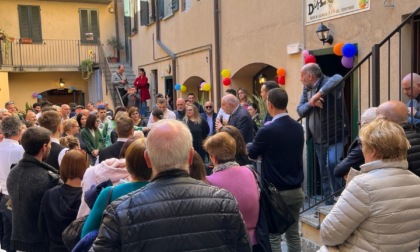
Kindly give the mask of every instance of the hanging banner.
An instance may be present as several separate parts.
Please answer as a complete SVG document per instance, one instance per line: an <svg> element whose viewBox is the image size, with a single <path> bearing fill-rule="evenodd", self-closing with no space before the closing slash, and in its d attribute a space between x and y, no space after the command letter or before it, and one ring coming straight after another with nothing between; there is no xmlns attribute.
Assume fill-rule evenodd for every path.
<svg viewBox="0 0 420 252"><path fill-rule="evenodd" d="M313 24L322 21L329 20L361 12L370 10L370 0L305 0L305 7L306 25Z"/></svg>

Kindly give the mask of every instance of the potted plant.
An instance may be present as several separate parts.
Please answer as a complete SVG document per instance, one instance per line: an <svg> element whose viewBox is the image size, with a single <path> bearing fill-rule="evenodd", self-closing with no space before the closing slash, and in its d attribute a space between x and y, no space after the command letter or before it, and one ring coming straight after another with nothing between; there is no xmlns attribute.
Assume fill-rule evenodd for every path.
<svg viewBox="0 0 420 252"><path fill-rule="evenodd" d="M114 57L110 57L109 61L115 63L119 62L119 57L118 59L117 54L118 50L120 50L124 49L123 43L119 40L117 36L113 36L107 40L107 44L113 48L114 53Z"/></svg>
<svg viewBox="0 0 420 252"><path fill-rule="evenodd" d="M95 56L93 51L89 49L88 54L88 58L87 58L81 62L81 66L80 67L82 74L82 78L86 80L88 80L92 74L95 69L99 69L96 67L95 66L97 65L94 60Z"/></svg>
<svg viewBox="0 0 420 252"><path fill-rule="evenodd" d="M8 60L11 43L14 41L14 38L7 35L1 28L0 30L0 41L3 40L5 45L4 52L5 59ZM1 58L1 54L0 56Z"/></svg>

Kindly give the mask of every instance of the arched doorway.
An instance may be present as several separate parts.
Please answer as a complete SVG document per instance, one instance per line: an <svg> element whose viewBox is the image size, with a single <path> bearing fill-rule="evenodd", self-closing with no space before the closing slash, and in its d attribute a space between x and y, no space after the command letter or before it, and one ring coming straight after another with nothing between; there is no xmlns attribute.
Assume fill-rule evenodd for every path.
<svg viewBox="0 0 420 252"><path fill-rule="evenodd" d="M207 101L210 100L210 92L206 91L201 91L200 88L200 84L207 81L202 78L197 76L193 76L191 77L190 77L185 81L183 85L185 85L187 88L186 92L182 93L181 97L186 98L187 98L187 94L190 93L194 93L195 96L198 102L202 105Z"/></svg>
<svg viewBox="0 0 420 252"><path fill-rule="evenodd" d="M47 101L51 102L53 104L67 104L73 102L79 105L85 105L84 98L84 93L80 90L75 90L71 91L70 89L53 89L38 93L43 97L40 99L38 99L38 102Z"/></svg>

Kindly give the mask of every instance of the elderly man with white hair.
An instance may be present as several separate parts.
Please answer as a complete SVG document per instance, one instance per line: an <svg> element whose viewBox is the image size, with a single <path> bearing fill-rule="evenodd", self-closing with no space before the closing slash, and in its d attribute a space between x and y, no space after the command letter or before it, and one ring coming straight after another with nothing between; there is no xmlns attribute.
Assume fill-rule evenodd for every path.
<svg viewBox="0 0 420 252"><path fill-rule="evenodd" d="M144 156L147 163L152 170L152 180L148 185L133 193L112 202L103 213L103 219L98 236L90 251L197 251L212 250L216 249L222 251L251 251L246 228L235 199L228 191L214 187L189 177L189 166L192 162L194 151L192 147L192 136L186 125L179 121L173 120L162 120L157 122L148 134Z"/></svg>
<svg viewBox="0 0 420 252"><path fill-rule="evenodd" d="M420 124L420 76L416 73L409 73L402 79L401 84L402 90L405 95L410 99L407 103L409 117L408 120L409 123L418 124L416 125Z"/></svg>
<svg viewBox="0 0 420 252"><path fill-rule="evenodd" d="M246 109L240 105L238 98L231 94L223 96L221 102L221 106L223 110L226 114L230 115L229 119L228 124L233 126L237 128L241 133L246 143L252 142L254 137L253 124L252 118ZM219 130L223 126L221 123L216 123L216 129Z"/></svg>

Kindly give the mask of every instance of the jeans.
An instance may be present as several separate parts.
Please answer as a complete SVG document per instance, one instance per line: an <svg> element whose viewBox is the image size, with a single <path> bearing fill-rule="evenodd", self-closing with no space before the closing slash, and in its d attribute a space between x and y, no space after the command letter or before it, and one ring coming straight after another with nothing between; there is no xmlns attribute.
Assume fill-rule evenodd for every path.
<svg viewBox="0 0 420 252"><path fill-rule="evenodd" d="M288 250L288 252L301 252L301 241L299 231L299 221L300 211L303 205L304 199L304 193L302 188L299 188L290 190L280 191L281 196L288 206L290 211L295 219L295 223L286 230L285 234ZM271 247L273 252L281 252L281 234L269 234L270 238Z"/></svg>
<svg viewBox="0 0 420 252"><path fill-rule="evenodd" d="M339 160L342 156L345 143L341 142L337 142L336 144L330 144L332 145L324 144L314 144L320 170L320 175L322 183L322 192L324 197L328 196L337 191L342 187L341 183L341 179L335 178L334 173L334 167L338 164ZM328 200L327 199L326 204L333 204L333 198L332 198Z"/></svg>
<svg viewBox="0 0 420 252"><path fill-rule="evenodd" d="M1 248L4 250L8 251L12 251L10 248L11 237L12 231L12 211L6 207L6 203L9 199L9 195L3 195L2 199L0 200L1 226L1 238Z"/></svg>
<svg viewBox="0 0 420 252"><path fill-rule="evenodd" d="M140 101L139 106L140 115L145 116L146 116L147 110L147 101Z"/></svg>

